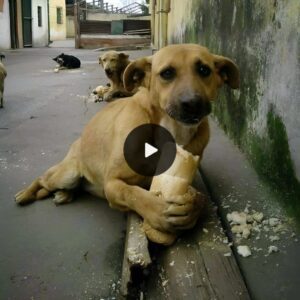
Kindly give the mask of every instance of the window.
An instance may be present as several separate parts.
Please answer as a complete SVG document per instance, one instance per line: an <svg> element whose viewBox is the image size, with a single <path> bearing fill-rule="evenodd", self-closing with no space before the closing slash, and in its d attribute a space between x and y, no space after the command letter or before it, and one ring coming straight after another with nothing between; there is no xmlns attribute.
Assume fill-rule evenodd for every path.
<svg viewBox="0 0 300 300"><path fill-rule="evenodd" d="M40 6L37 7L38 19L38 27L42 27L42 7Z"/></svg>
<svg viewBox="0 0 300 300"><path fill-rule="evenodd" d="M57 24L63 24L63 16L62 11L63 13L63 9L62 7L58 7L56 8L57 16Z"/></svg>

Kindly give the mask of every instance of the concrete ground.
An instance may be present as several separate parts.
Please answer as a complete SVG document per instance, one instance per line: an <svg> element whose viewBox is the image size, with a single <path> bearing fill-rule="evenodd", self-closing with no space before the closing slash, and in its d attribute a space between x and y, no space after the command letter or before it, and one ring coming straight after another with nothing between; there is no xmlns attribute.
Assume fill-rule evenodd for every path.
<svg viewBox="0 0 300 300"><path fill-rule="evenodd" d="M107 82L104 74L97 62L99 52L61 48L42 48L5 51L6 58L4 62L8 72L5 85L4 109L0 110L0 239L1 246L0 261L0 299L63 299L114 299L118 294L121 267L123 256L125 220L125 215L110 208L105 200L100 200L85 194L79 195L76 201L68 205L55 207L50 198L21 208L14 203L14 194L55 163L63 158L70 145L80 134L85 124L104 104L90 102L88 97L93 87ZM75 55L80 58L82 65L80 69L54 73L55 62L50 59L62 52ZM128 52L131 57L149 55L149 51Z"/></svg>

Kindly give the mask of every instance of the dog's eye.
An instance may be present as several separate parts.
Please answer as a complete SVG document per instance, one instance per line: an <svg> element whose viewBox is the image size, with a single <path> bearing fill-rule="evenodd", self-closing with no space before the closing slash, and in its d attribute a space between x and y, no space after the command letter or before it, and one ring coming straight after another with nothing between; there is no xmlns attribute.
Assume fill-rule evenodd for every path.
<svg viewBox="0 0 300 300"><path fill-rule="evenodd" d="M171 80L176 76L176 72L174 68L170 67L171 68L168 68L160 72L160 76L164 79L167 80Z"/></svg>
<svg viewBox="0 0 300 300"><path fill-rule="evenodd" d="M197 63L197 64L196 68L199 75L203 77L208 77L211 73L211 69L207 66L200 63Z"/></svg>

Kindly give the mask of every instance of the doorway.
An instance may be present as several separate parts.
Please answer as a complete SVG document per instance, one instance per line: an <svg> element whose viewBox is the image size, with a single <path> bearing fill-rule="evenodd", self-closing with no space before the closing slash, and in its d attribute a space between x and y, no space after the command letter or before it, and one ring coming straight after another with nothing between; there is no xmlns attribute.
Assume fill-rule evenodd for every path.
<svg viewBox="0 0 300 300"><path fill-rule="evenodd" d="M23 46L26 47L32 47L32 21L31 0L24 0L22 1L22 5L23 25Z"/></svg>

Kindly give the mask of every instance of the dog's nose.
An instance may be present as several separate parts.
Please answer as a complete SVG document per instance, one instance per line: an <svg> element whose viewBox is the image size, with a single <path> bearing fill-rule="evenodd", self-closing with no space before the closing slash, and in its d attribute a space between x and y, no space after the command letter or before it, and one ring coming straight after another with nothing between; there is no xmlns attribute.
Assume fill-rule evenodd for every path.
<svg viewBox="0 0 300 300"><path fill-rule="evenodd" d="M107 68L106 67L105 72L107 76L112 75L112 72L110 68Z"/></svg>
<svg viewBox="0 0 300 300"><path fill-rule="evenodd" d="M181 100L180 106L181 110L181 116L188 121L189 119L197 121L196 120L196 119L201 120L201 118L207 115L211 112L211 105L209 101L205 101L200 97L193 97L195 98L186 99L186 98Z"/></svg>
<svg viewBox="0 0 300 300"><path fill-rule="evenodd" d="M204 101L200 98L192 98L194 99L185 100L181 102L181 107L183 112L187 114L194 114L196 115L200 113L204 115L209 114L211 111L211 107L210 102L206 101Z"/></svg>

